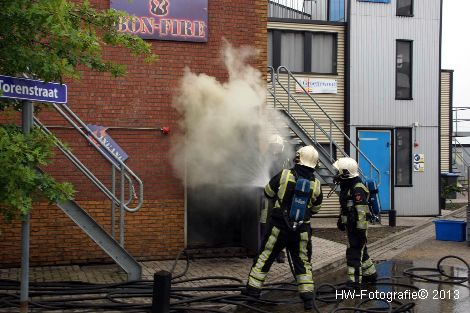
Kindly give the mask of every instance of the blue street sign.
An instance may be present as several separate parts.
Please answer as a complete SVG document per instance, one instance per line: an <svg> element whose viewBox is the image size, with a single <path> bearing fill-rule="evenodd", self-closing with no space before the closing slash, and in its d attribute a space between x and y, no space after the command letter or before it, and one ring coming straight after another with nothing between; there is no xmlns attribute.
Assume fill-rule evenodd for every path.
<svg viewBox="0 0 470 313"><path fill-rule="evenodd" d="M46 83L42 81L0 75L0 98L6 98L27 100L41 102L59 103L63 104L67 103L67 87L65 84L51 83Z"/></svg>
<svg viewBox="0 0 470 313"><path fill-rule="evenodd" d="M127 160L128 156L126 152L111 138L109 134L106 133L107 128L102 126L90 124L86 126L98 137L99 141L98 145L100 146L102 151L112 160L115 166L120 167L119 163L116 158L123 162ZM89 138L96 143L96 141L90 134ZM107 150L110 149L111 153Z"/></svg>

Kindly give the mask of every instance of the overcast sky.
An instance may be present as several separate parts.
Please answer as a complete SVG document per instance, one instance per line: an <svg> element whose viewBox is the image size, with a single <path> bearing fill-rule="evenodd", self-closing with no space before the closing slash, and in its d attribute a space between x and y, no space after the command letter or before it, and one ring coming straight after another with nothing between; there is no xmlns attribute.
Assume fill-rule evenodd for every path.
<svg viewBox="0 0 470 313"><path fill-rule="evenodd" d="M470 36L467 24L469 18L470 6L469 1L463 0L443 0L443 21L442 54L442 69L454 69L454 107L470 107L470 87L468 83L468 73L470 73ZM459 131L462 130L470 131L470 122L459 122L458 127ZM459 112L458 118L470 118L470 110L463 112ZM470 137L460 141L470 142Z"/></svg>

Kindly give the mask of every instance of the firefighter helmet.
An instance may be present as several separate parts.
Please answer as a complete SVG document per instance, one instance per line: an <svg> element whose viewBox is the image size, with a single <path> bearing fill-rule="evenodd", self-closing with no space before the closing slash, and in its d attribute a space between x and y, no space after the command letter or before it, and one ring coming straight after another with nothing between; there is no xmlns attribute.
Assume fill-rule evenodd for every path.
<svg viewBox="0 0 470 313"><path fill-rule="evenodd" d="M338 170L340 178L345 179L357 177L359 176L359 171L357 162L353 159L349 157L343 157L345 158L340 158L332 165Z"/></svg>
<svg viewBox="0 0 470 313"><path fill-rule="evenodd" d="M319 155L316 149L312 146L307 146L300 148L296 153L296 163L306 166L306 167L315 168L318 162L319 156Z"/></svg>

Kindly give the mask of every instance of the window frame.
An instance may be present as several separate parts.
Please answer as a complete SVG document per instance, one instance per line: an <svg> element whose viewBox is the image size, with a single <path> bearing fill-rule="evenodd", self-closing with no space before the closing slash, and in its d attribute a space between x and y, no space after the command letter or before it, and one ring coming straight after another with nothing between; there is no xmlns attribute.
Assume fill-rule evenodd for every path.
<svg viewBox="0 0 470 313"><path fill-rule="evenodd" d="M397 39L395 45L396 54L395 55L395 100L413 100L413 49L413 40L403 39ZM408 97L398 97L397 93L398 91L398 70L397 66L398 50L398 43L400 42L409 43L410 45L410 69L409 73L410 79L410 96Z"/></svg>
<svg viewBox="0 0 470 313"><path fill-rule="evenodd" d="M281 61L282 33L304 33L304 52L303 71L292 71L293 74L307 74L331 76L338 76L338 33L334 32L316 31L285 30L281 29L268 29L268 32L272 32L272 66L275 70L281 65ZM325 34L333 36L333 51L332 55L333 59L331 60L333 69L330 73L316 72L312 71L312 66L311 62L312 52L311 46L313 37L312 34Z"/></svg>
<svg viewBox="0 0 470 313"><path fill-rule="evenodd" d="M410 14L400 14L398 13L399 7L398 9L399 1L401 0L397 0L396 11L396 16L405 17L414 17L414 0L410 0L411 2L411 7L410 12L411 10Z"/></svg>
<svg viewBox="0 0 470 313"><path fill-rule="evenodd" d="M394 151L395 155L394 174L395 177L394 182L394 187L413 187L413 128L409 127L396 127L394 133L395 148ZM397 137L400 130L405 130L409 131L409 150L410 152L408 156L409 164L409 184L402 184L398 183L398 179L399 159L398 149L399 147Z"/></svg>

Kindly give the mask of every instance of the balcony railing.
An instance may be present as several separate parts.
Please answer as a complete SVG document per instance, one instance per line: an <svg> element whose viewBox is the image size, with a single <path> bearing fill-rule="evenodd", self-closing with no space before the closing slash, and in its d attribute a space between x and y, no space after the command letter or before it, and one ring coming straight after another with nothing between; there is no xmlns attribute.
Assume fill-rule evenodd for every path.
<svg viewBox="0 0 470 313"><path fill-rule="evenodd" d="M347 0L268 0L269 5L268 10L268 18L290 19L301 20L319 21L342 22L346 22L346 6Z"/></svg>

